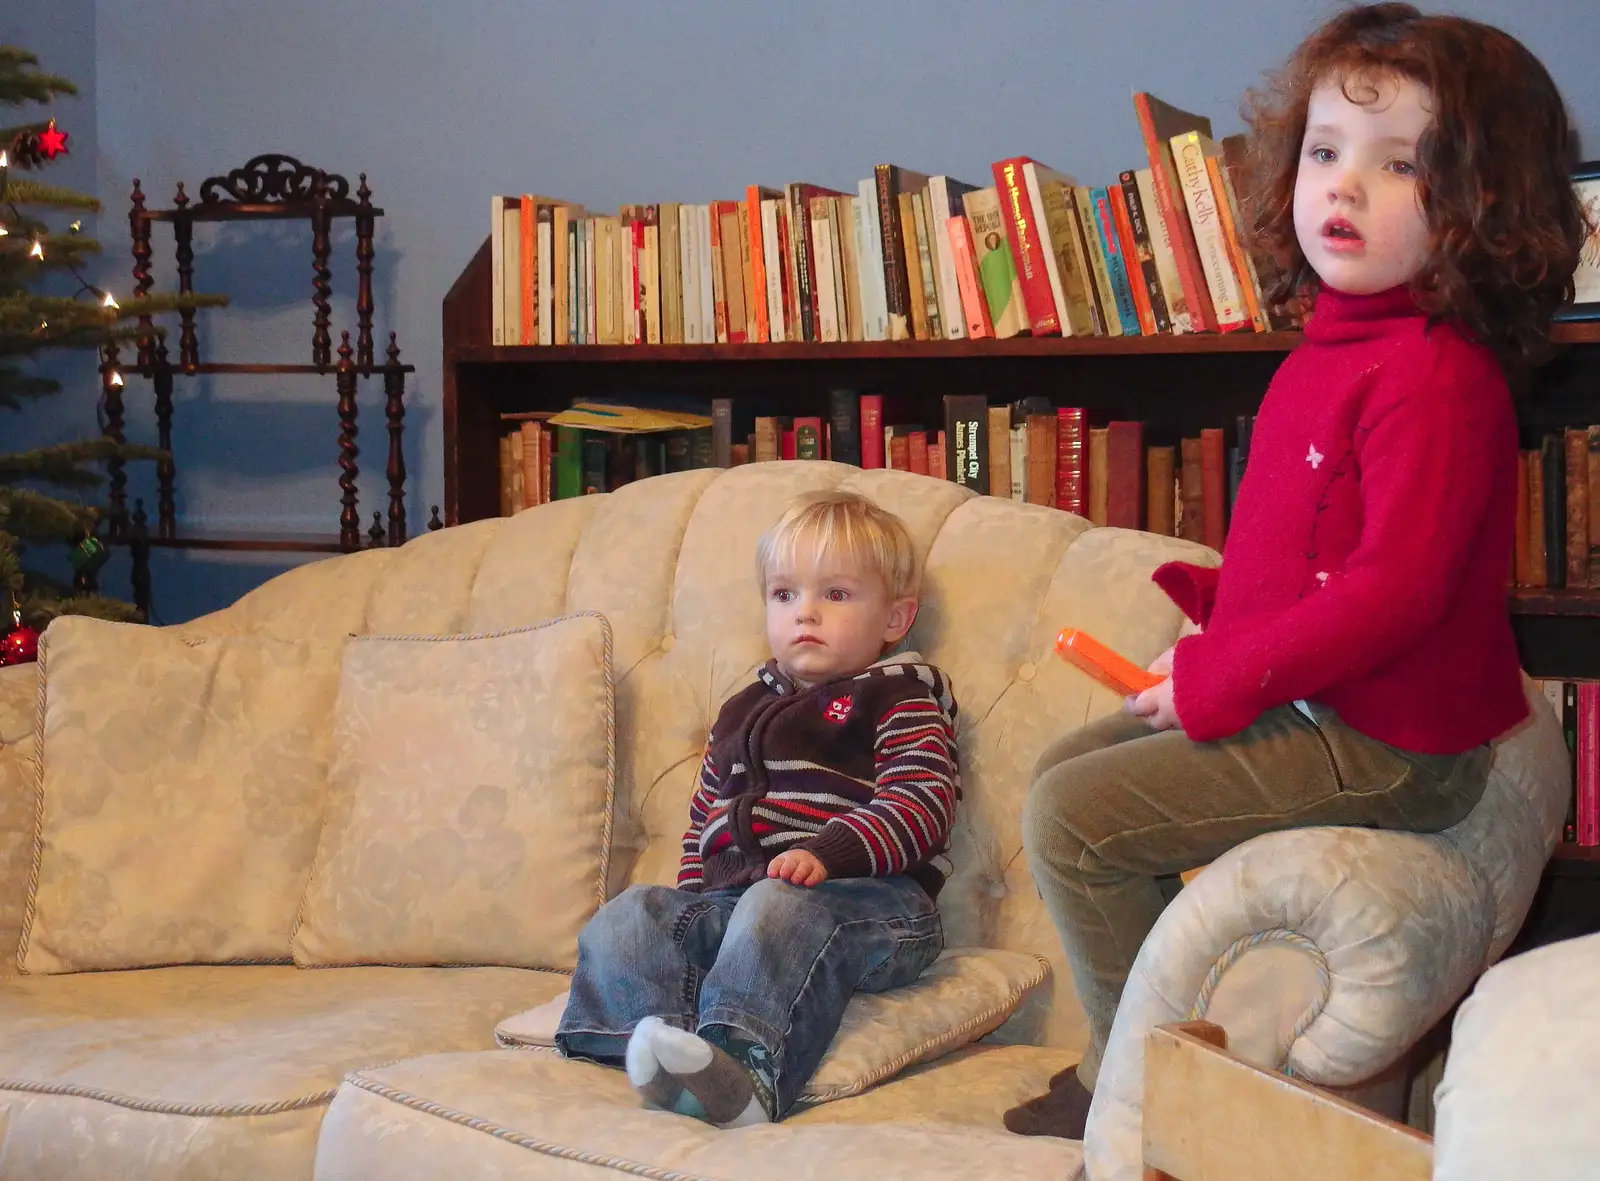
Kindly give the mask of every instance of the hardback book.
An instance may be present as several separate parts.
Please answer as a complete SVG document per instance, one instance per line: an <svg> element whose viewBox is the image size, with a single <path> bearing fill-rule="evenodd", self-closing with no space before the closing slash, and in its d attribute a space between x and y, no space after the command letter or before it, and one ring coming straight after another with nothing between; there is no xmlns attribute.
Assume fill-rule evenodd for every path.
<svg viewBox="0 0 1600 1181"><path fill-rule="evenodd" d="M1056 476L1058 441L1058 420L1054 413L1026 415L1026 461L1027 465L1026 492L1028 502L1052 507L1056 506Z"/></svg>
<svg viewBox="0 0 1600 1181"><path fill-rule="evenodd" d="M1055 412L1057 421L1056 431L1055 506L1081 516L1088 516L1087 480L1089 467L1087 413L1084 408L1070 407L1058 407Z"/></svg>
<svg viewBox="0 0 1600 1181"><path fill-rule="evenodd" d="M1183 539L1205 544L1204 503L1201 439L1195 437L1182 439L1180 447L1179 502L1178 535Z"/></svg>
<svg viewBox="0 0 1600 1181"><path fill-rule="evenodd" d="M1008 498L1012 496L1011 442L1010 438L1011 410L1009 406L988 406L988 486L984 491L993 496Z"/></svg>
<svg viewBox="0 0 1600 1181"><path fill-rule="evenodd" d="M1145 497L1147 481L1143 442L1143 424L1138 421L1119 420L1108 423L1106 442L1106 522L1109 526L1137 530L1145 526Z"/></svg>
<svg viewBox="0 0 1600 1181"><path fill-rule="evenodd" d="M831 458L839 462L862 466L862 425L860 415L860 395L853 389L834 389L829 392L829 418Z"/></svg>
<svg viewBox="0 0 1600 1181"><path fill-rule="evenodd" d="M887 465L884 427L882 394L862 394L859 399L859 408L861 448L861 466L865 469L881 469Z"/></svg>
<svg viewBox="0 0 1600 1181"><path fill-rule="evenodd" d="M1587 508L1589 565L1587 583L1592 588L1600 588L1600 426L1591 425L1586 430L1588 450L1587 467Z"/></svg>
<svg viewBox="0 0 1600 1181"><path fill-rule="evenodd" d="M989 407L983 394L944 395L944 435L947 447L945 468L934 472L956 483L980 493L987 493L989 489Z"/></svg>
<svg viewBox="0 0 1600 1181"><path fill-rule="evenodd" d="M1565 449L1565 488L1566 562L1565 585L1569 588L1584 588L1588 586L1589 548L1588 496L1589 474L1588 430L1584 428L1567 428L1564 433Z"/></svg>
<svg viewBox="0 0 1600 1181"><path fill-rule="evenodd" d="M1146 528L1149 532L1166 536L1176 536L1176 523L1174 518L1176 470L1174 448L1167 446L1151 446L1147 452L1147 505Z"/></svg>
<svg viewBox="0 0 1600 1181"><path fill-rule="evenodd" d="M1098 526L1108 525L1108 431L1106 427L1090 428L1088 434L1087 457L1085 462L1089 521Z"/></svg>
<svg viewBox="0 0 1600 1181"><path fill-rule="evenodd" d="M1203 543L1220 553L1223 549L1226 535L1226 512L1225 503L1227 482L1224 431L1219 428L1205 428L1200 432L1202 475L1202 511Z"/></svg>
<svg viewBox="0 0 1600 1181"><path fill-rule="evenodd" d="M1008 339L1028 329L1020 285L1006 235L998 194L994 188L982 188L966 194L963 200L972 235L978 279L986 300L996 339Z"/></svg>

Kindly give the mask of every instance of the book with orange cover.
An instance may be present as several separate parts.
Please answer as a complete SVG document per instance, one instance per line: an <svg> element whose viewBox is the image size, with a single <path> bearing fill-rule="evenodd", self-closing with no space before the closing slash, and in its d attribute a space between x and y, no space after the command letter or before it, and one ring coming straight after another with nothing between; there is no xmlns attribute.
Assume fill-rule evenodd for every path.
<svg viewBox="0 0 1600 1181"><path fill-rule="evenodd" d="M1165 679L1140 668L1113 650L1082 631L1072 628L1063 628L1057 637L1055 648L1060 656L1119 695L1132 696L1161 683Z"/></svg>
<svg viewBox="0 0 1600 1181"><path fill-rule="evenodd" d="M1218 332L1218 325L1170 145L1171 137L1191 130L1211 136L1210 120L1168 105L1145 91L1134 94L1135 111L1152 173L1152 183L1160 213L1169 231L1183 292L1167 292L1169 312L1175 321L1182 317L1184 330Z"/></svg>

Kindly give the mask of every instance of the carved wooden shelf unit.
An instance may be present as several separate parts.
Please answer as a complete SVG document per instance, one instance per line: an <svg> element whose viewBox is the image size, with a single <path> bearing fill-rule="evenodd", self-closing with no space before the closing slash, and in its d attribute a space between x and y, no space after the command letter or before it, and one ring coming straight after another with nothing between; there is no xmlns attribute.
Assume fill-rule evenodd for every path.
<svg viewBox="0 0 1600 1181"><path fill-rule="evenodd" d="M153 288L151 232L155 222L172 225L180 294L194 292L193 228L197 223L308 220L312 229L312 332L309 362L273 363L202 360L194 309L180 310L176 361L171 359L165 338L155 333L152 316L141 316L135 363L122 367L116 346L106 348L101 367L107 436L125 442L125 400L116 374L136 375L152 382L159 448L172 451L173 388L175 376L282 375L331 375L335 381L339 502L337 528L324 535L180 533L176 517L176 459L157 463L157 509L153 532L140 499L128 512L126 467L119 459L108 462L109 539L134 547L136 603L149 609L148 548L153 547L213 550L301 552L345 552L371 545L400 545L406 540L404 437L405 378L415 367L402 363L395 333L381 358L375 353L373 274L375 221L385 211L373 205L364 173L354 197L344 176L314 169L289 156L266 153L225 175L206 179L195 202L179 182L171 209L147 209L139 179L133 181L130 213L135 301ZM358 507L357 380L382 375L385 391L388 499L387 530L379 512L364 540ZM336 351L331 337L332 229L336 219L354 220L357 330L353 347L346 331Z"/></svg>

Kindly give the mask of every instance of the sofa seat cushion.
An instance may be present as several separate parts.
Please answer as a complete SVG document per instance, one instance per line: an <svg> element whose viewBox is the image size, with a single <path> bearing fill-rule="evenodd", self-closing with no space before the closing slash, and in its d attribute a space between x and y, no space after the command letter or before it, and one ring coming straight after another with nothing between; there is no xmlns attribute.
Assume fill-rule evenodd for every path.
<svg viewBox="0 0 1600 1181"><path fill-rule="evenodd" d="M1042 1090L1049 1075L1073 1062L1076 1055L1051 1048L976 1045L911 1070L862 1094L804 1109L779 1124L724 1132L683 1116L643 1109L622 1072L535 1050L442 1054L354 1072L341 1086L323 1123L317 1154L317 1181L353 1181L374 1177L405 1181L442 1177L595 1179L601 1171L660 1179L770 1181L881 1181L885 1178L1039 1177L1070 1181L1081 1173L1081 1147L1076 1141L1010 1135L999 1122L1005 1109Z"/></svg>
<svg viewBox="0 0 1600 1181"><path fill-rule="evenodd" d="M492 1046L496 1021L567 986L561 975L506 968L432 969L363 968L311 970L277 966L203 966L0 980L0 1176L35 1178L159 1178L168 1181L238 1176L309 1179L318 1125L340 1079L350 1070L413 1055Z"/></svg>

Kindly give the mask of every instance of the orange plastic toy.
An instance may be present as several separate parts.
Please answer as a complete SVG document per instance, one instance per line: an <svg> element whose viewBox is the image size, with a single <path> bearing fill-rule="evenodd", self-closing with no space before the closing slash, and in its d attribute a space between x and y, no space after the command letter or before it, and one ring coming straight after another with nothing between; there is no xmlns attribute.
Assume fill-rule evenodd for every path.
<svg viewBox="0 0 1600 1181"><path fill-rule="evenodd" d="M1158 684L1164 679L1141 668L1079 629L1065 628L1058 635L1055 647L1060 656L1121 696L1135 695Z"/></svg>

